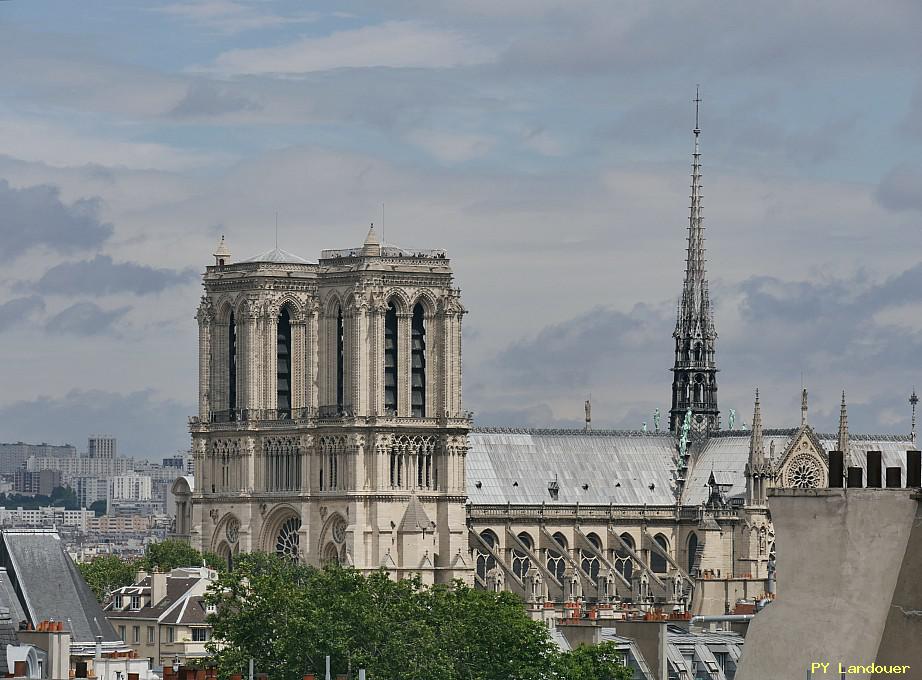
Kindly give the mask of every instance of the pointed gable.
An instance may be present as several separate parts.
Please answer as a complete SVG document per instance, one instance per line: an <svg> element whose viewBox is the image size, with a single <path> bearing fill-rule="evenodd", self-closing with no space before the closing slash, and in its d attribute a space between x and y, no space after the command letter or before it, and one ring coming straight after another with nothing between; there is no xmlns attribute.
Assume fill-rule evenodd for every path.
<svg viewBox="0 0 922 680"><path fill-rule="evenodd" d="M398 533L411 533L432 529L433 523L425 511L415 493L411 497L406 510L398 527Z"/></svg>
<svg viewBox="0 0 922 680"><path fill-rule="evenodd" d="M828 472L828 454L817 435L809 424L804 423L793 435L781 458L779 469L779 480L782 487L814 488L824 485Z"/></svg>

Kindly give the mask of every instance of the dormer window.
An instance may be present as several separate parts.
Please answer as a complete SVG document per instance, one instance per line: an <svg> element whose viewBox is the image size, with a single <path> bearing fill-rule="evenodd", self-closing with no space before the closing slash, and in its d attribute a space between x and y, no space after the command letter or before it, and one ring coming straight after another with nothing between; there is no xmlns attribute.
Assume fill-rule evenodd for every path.
<svg viewBox="0 0 922 680"><path fill-rule="evenodd" d="M136 611L141 609L141 595L131 595L130 609Z"/></svg>
<svg viewBox="0 0 922 680"><path fill-rule="evenodd" d="M114 609L121 610L123 607L123 599L121 595L116 595L114 599L113 606Z"/></svg>

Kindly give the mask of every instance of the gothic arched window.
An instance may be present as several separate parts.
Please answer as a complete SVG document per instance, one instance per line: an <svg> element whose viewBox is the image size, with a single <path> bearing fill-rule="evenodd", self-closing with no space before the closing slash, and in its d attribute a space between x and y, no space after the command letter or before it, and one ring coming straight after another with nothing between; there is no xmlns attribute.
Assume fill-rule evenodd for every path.
<svg viewBox="0 0 922 680"><path fill-rule="evenodd" d="M630 581L633 571L633 561L629 552L620 546L615 552L615 567L624 578ZM635 544L634 540L630 534L624 532L620 537L623 542L634 551Z"/></svg>
<svg viewBox="0 0 922 680"><path fill-rule="evenodd" d="M234 313L230 312L227 331L228 335L228 354L227 358L228 376L228 409L233 412L237 407L237 385L236 336L236 327Z"/></svg>
<svg viewBox="0 0 922 680"><path fill-rule="evenodd" d="M512 550L512 565L513 571L520 579L524 580L530 568L530 559L527 553L517 547ZM531 550L533 546L533 542L529 534L523 532L518 535L519 540L526 547Z"/></svg>
<svg viewBox="0 0 922 680"><path fill-rule="evenodd" d="M423 306L418 302L413 309L411 333L411 398L412 416L417 417L425 417L426 413L426 333Z"/></svg>
<svg viewBox="0 0 922 680"><path fill-rule="evenodd" d="M663 555L655 550L651 550L650 559L650 567L653 572L658 573L667 573L667 561ZM668 540L661 534L657 534L654 538L655 543L661 547L664 551L668 552L669 547Z"/></svg>
<svg viewBox="0 0 922 680"><path fill-rule="evenodd" d="M289 418L291 414L291 370L292 364L291 349L292 345L291 338L291 325L290 314L287 306L282 308L277 323L277 412L279 418Z"/></svg>
<svg viewBox="0 0 922 680"><path fill-rule="evenodd" d="M384 337L384 407L386 411L396 413L397 409L398 379L397 375L398 367L398 325L395 305L392 301L388 306L385 316Z"/></svg>
<svg viewBox="0 0 922 680"><path fill-rule="evenodd" d="M299 556L299 531L301 527L301 520L297 517L290 517L281 526L276 537L276 553L283 557L287 557L296 560Z"/></svg>
<svg viewBox="0 0 922 680"><path fill-rule="evenodd" d="M588 542L595 548L595 552L587 550L581 550L581 569L595 582L598 578L600 567L600 561L596 553L601 552L601 541L595 533L591 533L587 535Z"/></svg>
<svg viewBox="0 0 922 680"><path fill-rule="evenodd" d="M689 534L688 543L688 574L694 576L696 571L697 557L699 542L697 535L693 532Z"/></svg>
<svg viewBox="0 0 922 680"><path fill-rule="evenodd" d="M481 579L485 580L488 574L496 565L495 558L481 546L478 550L476 565L476 573ZM484 530L480 535L482 540L491 548L496 548L498 541L496 536L491 530Z"/></svg>

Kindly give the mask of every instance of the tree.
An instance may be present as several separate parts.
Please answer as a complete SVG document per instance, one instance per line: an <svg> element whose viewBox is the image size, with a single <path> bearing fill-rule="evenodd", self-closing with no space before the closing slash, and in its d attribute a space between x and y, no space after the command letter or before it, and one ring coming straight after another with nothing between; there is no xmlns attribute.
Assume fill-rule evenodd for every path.
<svg viewBox="0 0 922 680"><path fill-rule="evenodd" d="M603 642L596 645L582 645L571 651L561 655L560 664L560 676L569 680L631 680L633 676L633 671L621 663L622 656L614 642Z"/></svg>
<svg viewBox="0 0 922 680"><path fill-rule="evenodd" d="M149 571L156 569L163 572L182 567L201 567L204 561L210 567L214 569L220 569L225 566L223 562L218 556L211 553L203 554L184 541L173 539L168 539L160 542L148 544L144 555L139 562L139 567Z"/></svg>
<svg viewBox="0 0 922 680"><path fill-rule="evenodd" d="M366 668L370 680L397 678L408 680L543 680L547 678L567 678L560 670L582 668L571 656L560 654L544 624L529 619L520 600L511 594L475 590L459 582L427 587L418 578L393 580L384 570L365 576L353 569L332 565L319 570L275 555L258 553L240 555L232 572L223 573L206 594L206 603L217 607L217 614L210 617L214 632L209 647L223 678L243 671L252 657L258 670L278 680L299 680L305 673L323 674L325 655L331 656L331 668L336 674ZM621 675L598 676L620 680Z"/></svg>
<svg viewBox="0 0 922 680"><path fill-rule="evenodd" d="M137 568L134 564L114 555L98 556L89 562L78 563L78 569L85 580L101 603L111 591L124 586L132 585L135 580Z"/></svg>
<svg viewBox="0 0 922 680"><path fill-rule="evenodd" d="M90 505L88 509L94 512L96 517L100 517L106 514L107 510L107 500L97 500Z"/></svg>
<svg viewBox="0 0 922 680"><path fill-rule="evenodd" d="M50 498L51 504L54 506L63 507L68 510L80 509L79 501L75 492L72 488L64 486L58 486L53 489Z"/></svg>

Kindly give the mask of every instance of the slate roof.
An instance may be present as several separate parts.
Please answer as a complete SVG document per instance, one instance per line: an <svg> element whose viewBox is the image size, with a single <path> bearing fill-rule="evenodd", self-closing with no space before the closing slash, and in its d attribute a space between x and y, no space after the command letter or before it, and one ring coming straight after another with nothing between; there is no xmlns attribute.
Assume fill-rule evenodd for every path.
<svg viewBox="0 0 922 680"><path fill-rule="evenodd" d="M23 620L28 620L28 617L24 610L6 569L0 567L0 607L7 608L11 619L16 626Z"/></svg>
<svg viewBox="0 0 922 680"><path fill-rule="evenodd" d="M316 264L277 247L273 249L242 261L246 263L259 263L263 262L270 263L301 264Z"/></svg>
<svg viewBox="0 0 922 680"><path fill-rule="evenodd" d="M675 505L672 488L674 445L672 435L634 432L565 430L497 429L476 429L469 435L470 449L467 456L467 481L469 502L474 505L524 504L529 505L556 504ZM555 479L559 488L556 500L547 487Z"/></svg>
<svg viewBox="0 0 922 680"><path fill-rule="evenodd" d="M192 626L201 625L206 625L207 612L203 596L191 596L183 598L167 611L160 622L166 624L172 624Z"/></svg>
<svg viewBox="0 0 922 680"><path fill-rule="evenodd" d="M184 599L189 590L199 582L199 578L171 578L167 579L166 596L156 603L145 606L138 610L123 609L119 610L113 608L114 600L110 599L105 608L108 615L113 617L134 619L159 619L178 602ZM148 576L136 585L123 587L114 593L120 594L125 598L129 598L133 594L149 595L151 578Z"/></svg>
<svg viewBox="0 0 922 680"><path fill-rule="evenodd" d="M74 562L65 551L57 532L3 531L0 561L10 573L10 582L25 604L24 611L33 627L44 620L64 621L75 642L94 643L97 635L102 636L104 642L113 642L119 639L92 592L82 578Z"/></svg>
<svg viewBox="0 0 922 680"><path fill-rule="evenodd" d="M14 622L11 618L10 610L5 607L0 607L0 677L4 677L10 673L7 658L7 645L18 646L17 630L18 622Z"/></svg>

